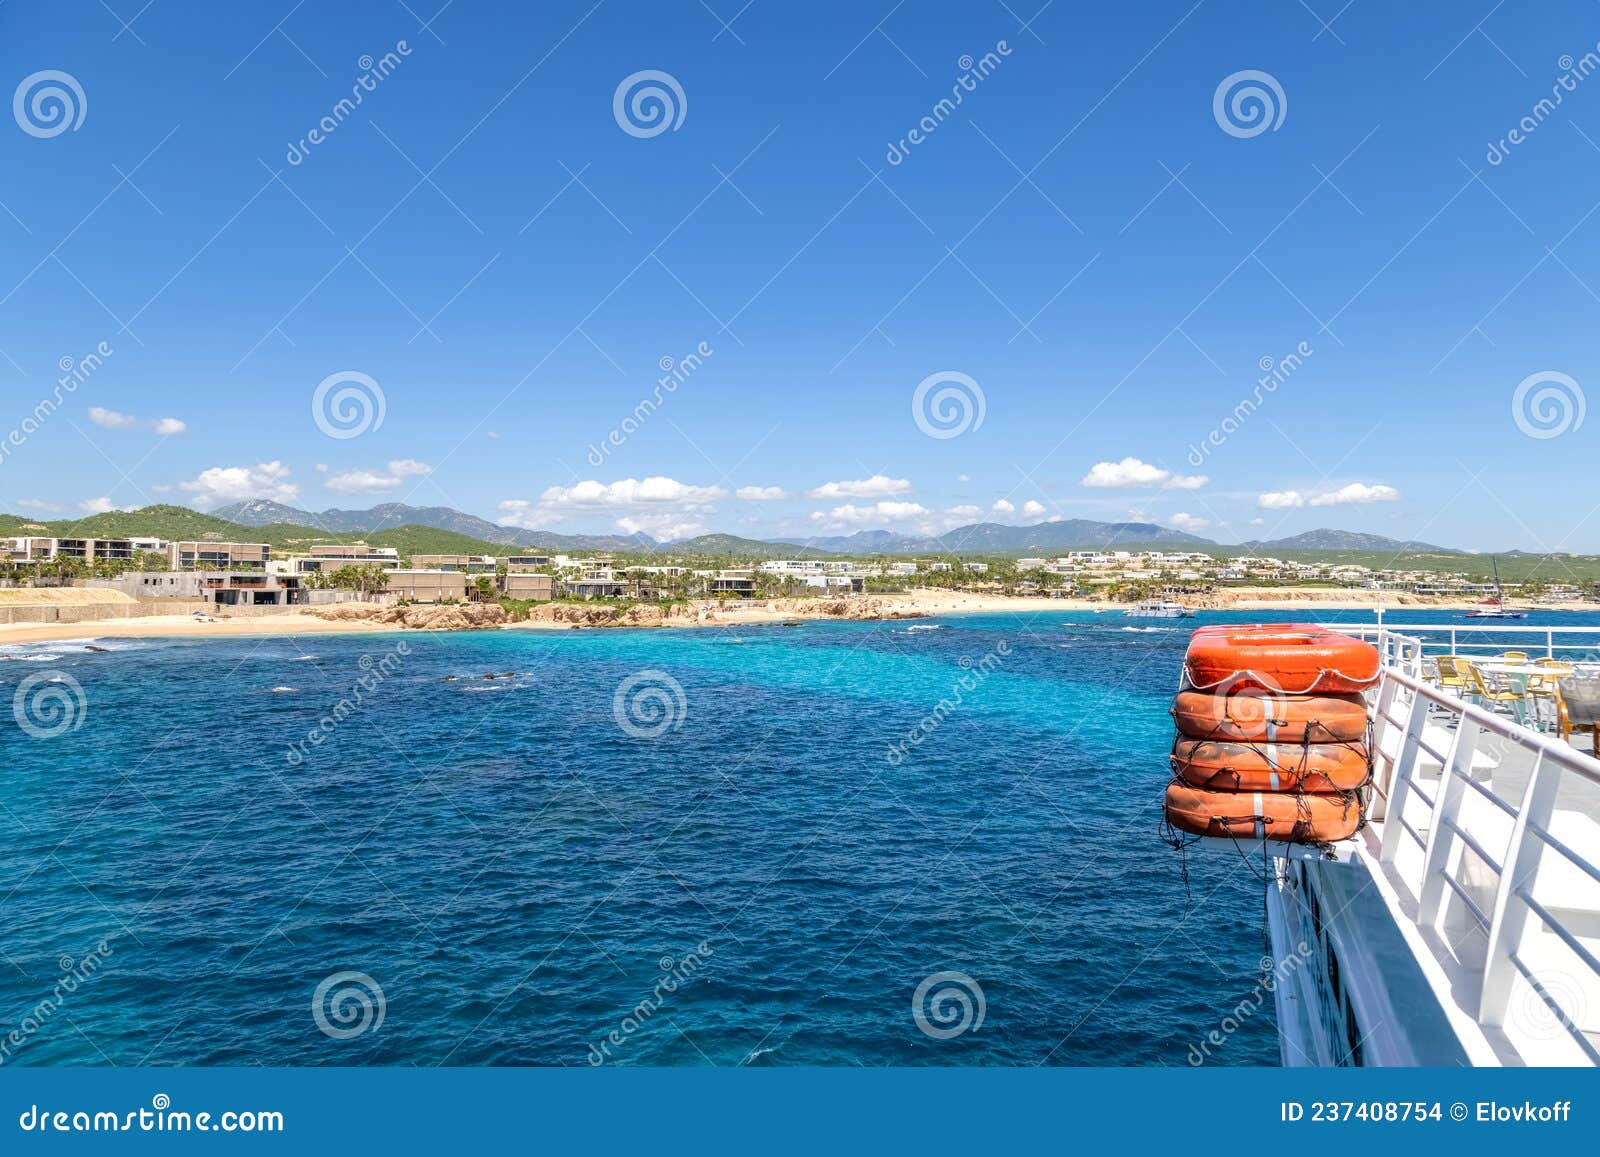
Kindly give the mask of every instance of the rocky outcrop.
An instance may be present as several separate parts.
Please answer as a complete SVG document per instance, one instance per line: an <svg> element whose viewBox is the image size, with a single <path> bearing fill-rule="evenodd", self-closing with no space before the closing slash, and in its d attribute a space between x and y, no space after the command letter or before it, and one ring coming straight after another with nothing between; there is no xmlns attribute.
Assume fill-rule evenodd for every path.
<svg viewBox="0 0 1600 1157"><path fill-rule="evenodd" d="M600 603L548 603L533 605L519 622L584 628L671 627L759 622L779 617L811 619L829 618L851 620L908 619L927 617L922 611L892 609L885 600L872 597L848 598L784 598L736 604L737 609L709 601L682 603L665 607L651 603L620 605ZM336 621L363 621L414 629L450 630L492 628L515 621L497 604L473 604L462 606L381 606L357 602L316 608L313 612L319 618Z"/></svg>
<svg viewBox="0 0 1600 1157"><path fill-rule="evenodd" d="M503 625L510 620L504 609L497 604L444 605L434 606L379 606L371 604L338 604L317 609L313 612L317 617L332 621L366 621L412 629L439 630L457 630L491 628Z"/></svg>

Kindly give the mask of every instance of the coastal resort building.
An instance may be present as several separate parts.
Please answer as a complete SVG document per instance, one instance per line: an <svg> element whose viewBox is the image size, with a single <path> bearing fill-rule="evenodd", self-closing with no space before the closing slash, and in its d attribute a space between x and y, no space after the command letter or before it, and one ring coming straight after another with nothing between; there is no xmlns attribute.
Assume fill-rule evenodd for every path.
<svg viewBox="0 0 1600 1157"><path fill-rule="evenodd" d="M399 563L398 551L391 547L376 547L361 543L312 546L307 557L299 557L288 560L293 573L331 572L346 566L376 565L386 567L397 567Z"/></svg>
<svg viewBox="0 0 1600 1157"><path fill-rule="evenodd" d="M467 578L463 572L434 569L398 568L384 571L387 581L386 592L402 600L418 603L434 603L465 600Z"/></svg>
<svg viewBox="0 0 1600 1157"><path fill-rule="evenodd" d="M509 555L505 560L508 573L543 571L548 570L552 564L552 556L533 554Z"/></svg>
<svg viewBox="0 0 1600 1157"><path fill-rule="evenodd" d="M270 548L268 544L200 541L174 541L167 544L168 569L179 571L243 568L266 570Z"/></svg>
<svg viewBox="0 0 1600 1157"><path fill-rule="evenodd" d="M281 576L263 572L219 571L199 574L199 585L201 597L219 606L288 606L302 603L304 594L300 579L296 576ZM165 577L140 575L135 577Z"/></svg>
<svg viewBox="0 0 1600 1157"><path fill-rule="evenodd" d="M504 580L504 593L507 597L521 600L548 601L554 598L554 580L552 575L515 572L508 572Z"/></svg>
<svg viewBox="0 0 1600 1157"><path fill-rule="evenodd" d="M495 557L486 555L448 554L416 554L411 557L411 566L416 569L438 570L478 574L494 574L498 561Z"/></svg>

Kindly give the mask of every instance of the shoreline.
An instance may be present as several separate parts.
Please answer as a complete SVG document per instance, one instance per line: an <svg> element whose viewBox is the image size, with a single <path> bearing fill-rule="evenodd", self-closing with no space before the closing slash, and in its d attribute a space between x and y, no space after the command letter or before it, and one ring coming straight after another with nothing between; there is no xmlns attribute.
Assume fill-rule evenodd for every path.
<svg viewBox="0 0 1600 1157"><path fill-rule="evenodd" d="M896 621L942 615L1095 612L1120 617L1129 604L1030 596L1011 597L922 589L897 594L815 599L816 607L804 606L810 599L753 600L748 604L700 600L676 614L649 621L523 621L487 624L460 629L528 631L561 631L579 629L670 629L768 625L796 621ZM0 623L0 645L93 640L97 638L235 638L380 633L428 629L366 619L325 617L307 610L293 609L277 614L200 621L187 614L87 619L70 623ZM1198 597L1185 604L1195 611L1272 611L1276 612L1359 611L1404 615L1407 610L1463 613L1479 606L1476 602L1424 600L1417 596L1362 599L1344 591L1316 592L1257 589L1250 598L1243 591ZM1528 609L1559 612L1600 612L1600 603L1578 603ZM583 610L586 604L557 604Z"/></svg>

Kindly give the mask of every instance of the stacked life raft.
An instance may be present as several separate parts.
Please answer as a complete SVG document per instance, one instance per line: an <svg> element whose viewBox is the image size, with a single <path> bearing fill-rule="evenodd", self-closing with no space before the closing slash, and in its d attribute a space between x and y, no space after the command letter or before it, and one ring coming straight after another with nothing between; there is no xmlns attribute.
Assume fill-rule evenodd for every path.
<svg viewBox="0 0 1600 1157"><path fill-rule="evenodd" d="M1172 828L1187 834L1319 844L1348 838L1361 827L1371 767L1368 708L1363 693L1377 682L1380 660L1375 648L1364 642L1314 625L1296 624L1208 626L1194 632L1185 659L1182 683L1171 710L1178 732L1170 758L1174 775L1165 795L1165 818Z"/></svg>

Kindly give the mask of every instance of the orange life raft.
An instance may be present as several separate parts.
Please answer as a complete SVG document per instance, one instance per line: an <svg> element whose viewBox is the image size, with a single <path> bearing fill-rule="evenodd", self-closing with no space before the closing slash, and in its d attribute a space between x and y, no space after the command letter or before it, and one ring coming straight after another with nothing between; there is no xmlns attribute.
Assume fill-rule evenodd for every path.
<svg viewBox="0 0 1600 1157"><path fill-rule="evenodd" d="M1294 694L1361 692L1377 681L1380 662L1376 649L1360 640L1310 624L1265 624L1209 627L1197 630L1190 640L1184 671L1187 684L1200 690L1230 694L1247 686Z"/></svg>
<svg viewBox="0 0 1600 1157"><path fill-rule="evenodd" d="M1273 694L1262 689L1245 687L1224 695L1186 689L1177 694L1171 711L1180 734L1197 739L1291 743L1349 742L1363 740L1367 729L1367 706L1361 696L1353 694L1329 695L1301 695Z"/></svg>
<svg viewBox="0 0 1600 1157"><path fill-rule="evenodd" d="M1356 794L1301 794L1207 790L1176 780L1166 789L1165 816L1173 828L1198 836L1271 839L1303 843L1333 842L1349 838L1360 828L1363 810Z"/></svg>
<svg viewBox="0 0 1600 1157"><path fill-rule="evenodd" d="M1370 759L1363 744L1254 744L1209 740L1179 739L1170 757L1174 772L1189 785L1238 792L1292 792L1331 793L1351 791L1364 785L1370 776Z"/></svg>

